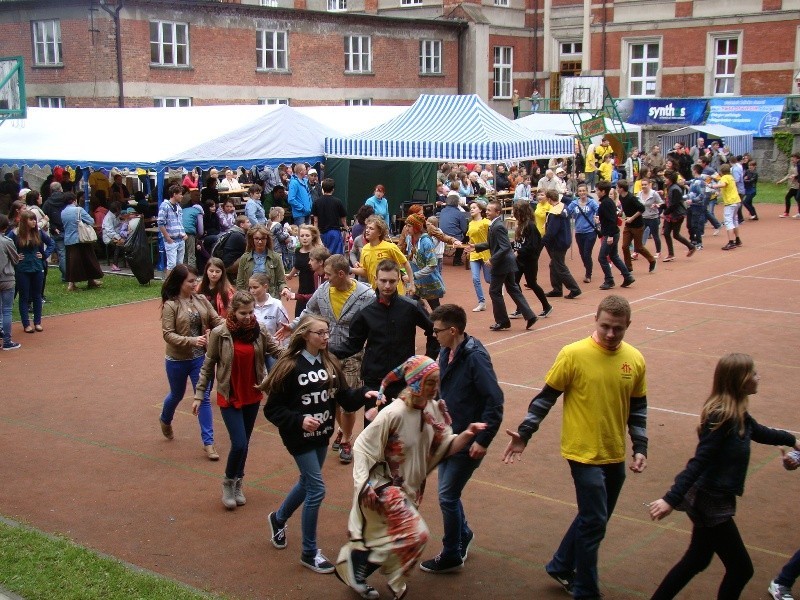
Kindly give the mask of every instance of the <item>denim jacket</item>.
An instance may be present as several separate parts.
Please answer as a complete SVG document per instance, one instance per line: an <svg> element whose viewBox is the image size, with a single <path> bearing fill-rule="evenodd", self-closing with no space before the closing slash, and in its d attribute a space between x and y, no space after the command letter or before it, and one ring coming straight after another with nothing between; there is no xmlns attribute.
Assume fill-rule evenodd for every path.
<svg viewBox="0 0 800 600"><path fill-rule="evenodd" d="M61 218L64 228L64 242L65 246L74 245L79 243L78 228L78 219L93 227L95 222L88 213L81 207L71 205L67 205L61 212Z"/></svg>

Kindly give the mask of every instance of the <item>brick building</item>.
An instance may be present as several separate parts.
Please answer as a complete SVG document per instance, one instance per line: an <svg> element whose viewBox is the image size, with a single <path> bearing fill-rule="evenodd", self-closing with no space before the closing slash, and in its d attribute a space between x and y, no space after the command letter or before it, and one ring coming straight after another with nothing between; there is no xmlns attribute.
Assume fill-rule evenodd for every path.
<svg viewBox="0 0 800 600"><path fill-rule="evenodd" d="M123 91L125 105L285 102L296 105L357 103L410 104L421 93L477 93L499 111L510 116L513 89L528 97L536 87L542 97L558 97L561 77L568 75L603 75L612 95L621 98L763 95L797 93L794 77L800 70L800 0L483 0L116 0L59 0L0 0L0 55L24 55L30 104L81 106L117 106L119 99L114 11L118 7Z"/></svg>

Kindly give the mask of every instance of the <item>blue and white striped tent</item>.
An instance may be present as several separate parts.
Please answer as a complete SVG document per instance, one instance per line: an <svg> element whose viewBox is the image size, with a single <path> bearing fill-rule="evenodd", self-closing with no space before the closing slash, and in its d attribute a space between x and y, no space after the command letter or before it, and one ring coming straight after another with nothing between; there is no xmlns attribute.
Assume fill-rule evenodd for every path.
<svg viewBox="0 0 800 600"><path fill-rule="evenodd" d="M325 153L327 157L339 158L408 161L466 162L509 162L573 154L573 138L535 134L494 111L476 95L421 95L417 101L404 113L368 131L345 137L325 137Z"/></svg>

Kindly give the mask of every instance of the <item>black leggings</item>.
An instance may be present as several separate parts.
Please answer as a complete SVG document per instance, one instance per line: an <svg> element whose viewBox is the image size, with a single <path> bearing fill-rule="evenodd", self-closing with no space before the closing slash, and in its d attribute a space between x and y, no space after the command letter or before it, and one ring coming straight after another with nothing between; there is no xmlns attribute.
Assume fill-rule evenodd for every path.
<svg viewBox="0 0 800 600"><path fill-rule="evenodd" d="M674 256L673 238L688 248L693 250L694 246L686 238L681 235L680 229L684 219L681 217L679 221L664 221L663 229L663 233L668 250L669 257Z"/></svg>
<svg viewBox="0 0 800 600"><path fill-rule="evenodd" d="M753 565L734 521L730 519L719 525L712 527L694 527L689 547L685 554L666 576L650 600L666 600L674 598L689 582L693 577L707 568L715 553L719 556L726 569L725 575L720 585L717 596L718 600L737 600L746 585L753 575Z"/></svg>
<svg viewBox="0 0 800 600"><path fill-rule="evenodd" d="M542 305L543 310L550 308L550 304L546 296L544 291L538 283L537 279L538 275L539 258L543 247L539 245L538 249L535 250L533 255L523 262L517 260L517 265L518 269L515 276L517 284L519 284L524 274L527 286L534 292L534 293Z"/></svg>
<svg viewBox="0 0 800 600"><path fill-rule="evenodd" d="M790 212L792 199L795 199L798 204L798 211L800 211L800 190L790 188L787 192L784 199L785 205L785 213L787 214Z"/></svg>

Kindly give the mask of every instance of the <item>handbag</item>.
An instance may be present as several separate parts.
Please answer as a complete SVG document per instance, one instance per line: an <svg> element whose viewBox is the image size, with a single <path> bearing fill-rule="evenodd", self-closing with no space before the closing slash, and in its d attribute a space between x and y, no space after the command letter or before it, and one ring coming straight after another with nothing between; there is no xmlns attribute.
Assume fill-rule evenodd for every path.
<svg viewBox="0 0 800 600"><path fill-rule="evenodd" d="M599 227L589 219L585 212L583 212L578 206L578 211L590 225L594 230L598 237L600 240L603 236Z"/></svg>
<svg viewBox="0 0 800 600"><path fill-rule="evenodd" d="M97 234L94 228L81 220L81 209L78 207L77 217L78 235L79 243L93 243L97 241Z"/></svg>

